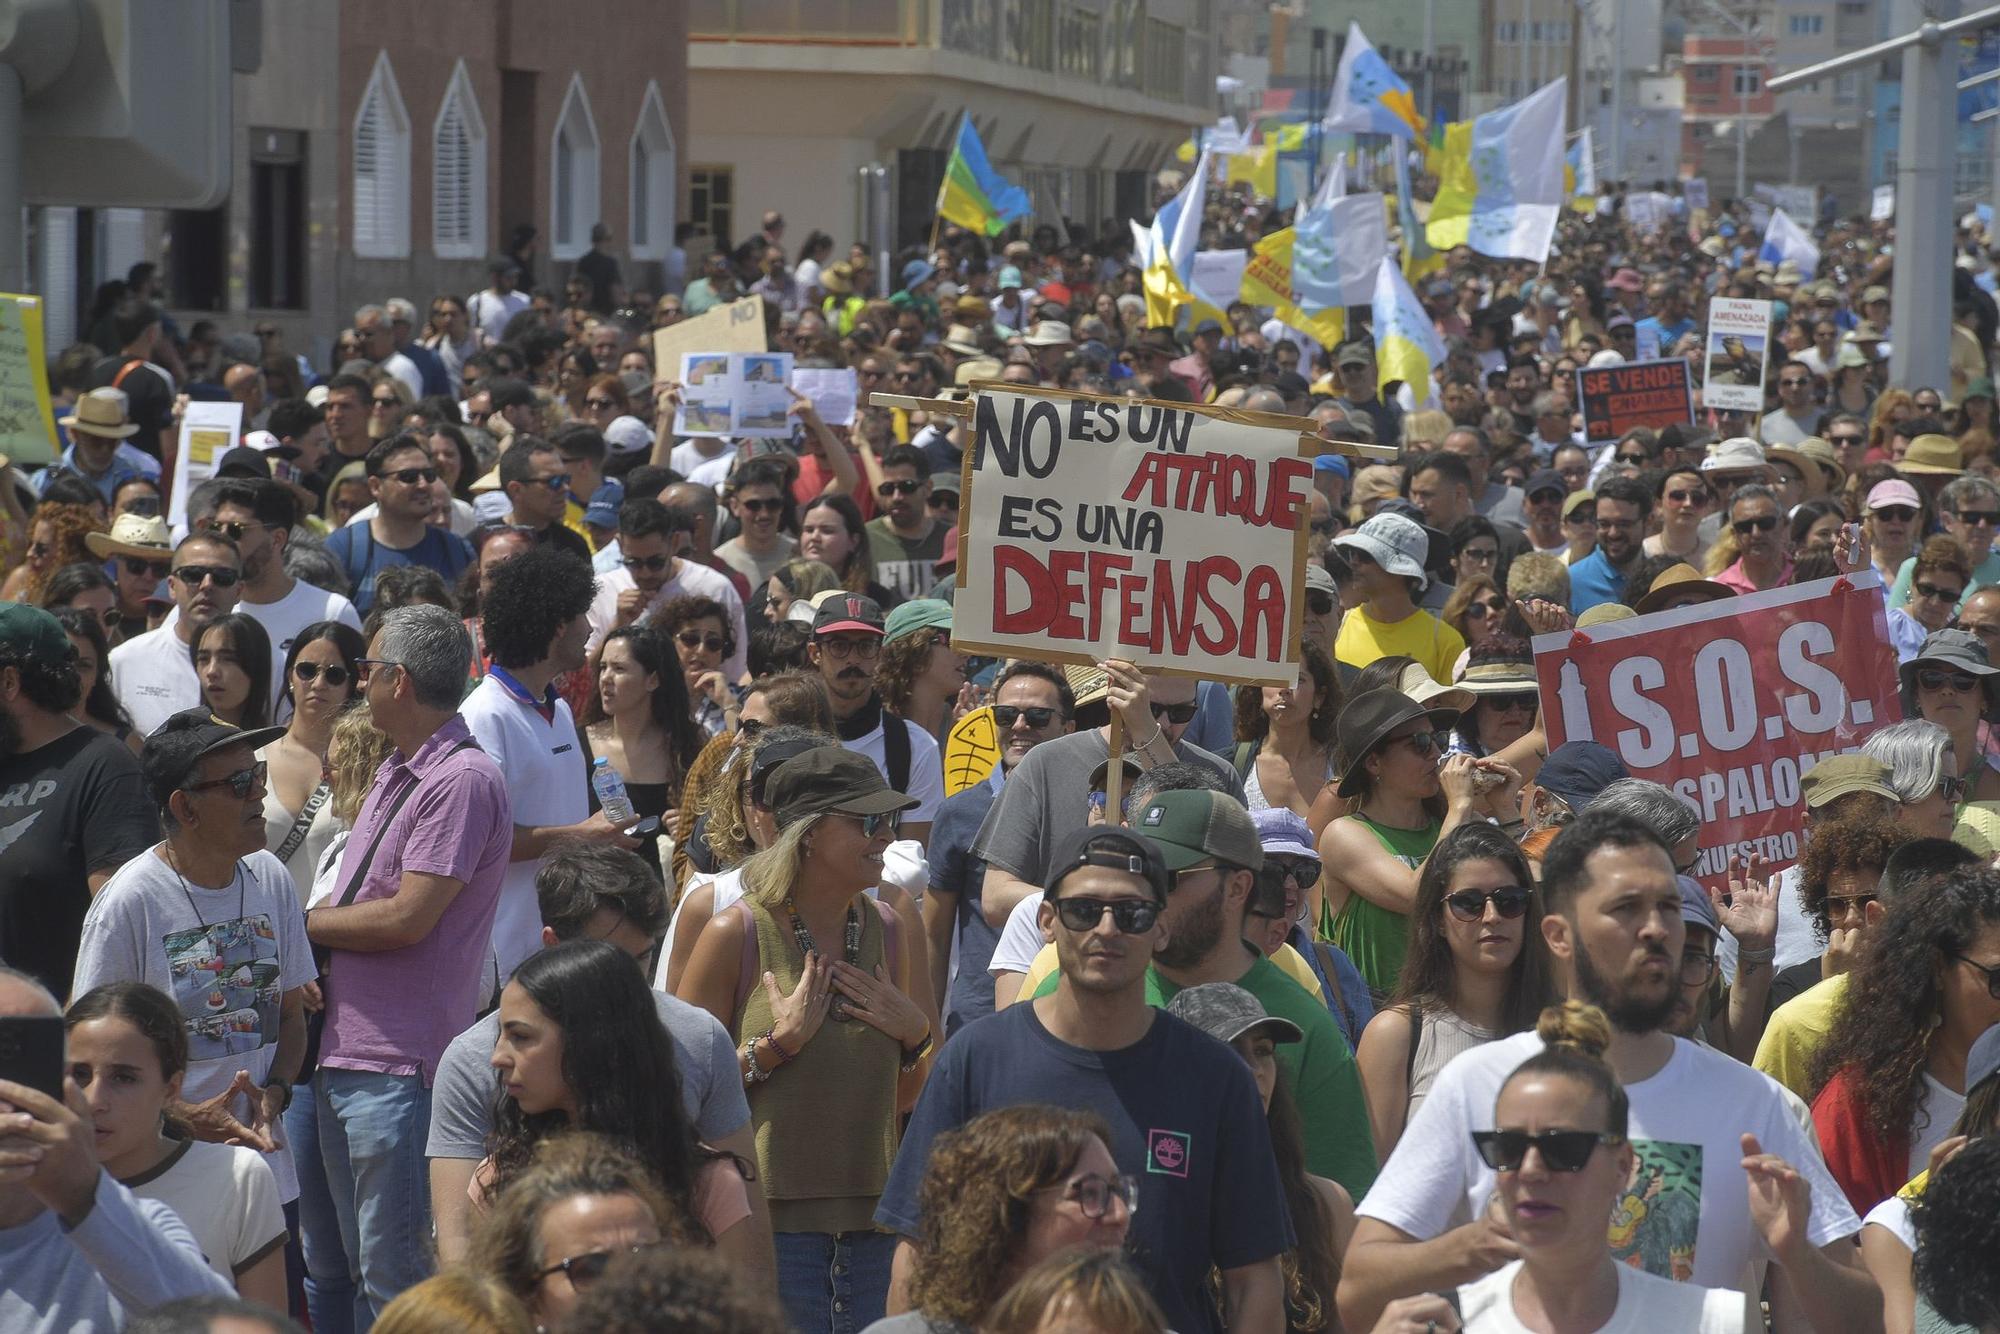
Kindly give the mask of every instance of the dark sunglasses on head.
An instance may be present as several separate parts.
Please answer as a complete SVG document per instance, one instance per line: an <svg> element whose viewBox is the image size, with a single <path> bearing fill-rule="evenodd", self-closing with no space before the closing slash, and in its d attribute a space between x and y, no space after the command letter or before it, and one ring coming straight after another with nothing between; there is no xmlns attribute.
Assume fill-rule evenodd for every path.
<svg viewBox="0 0 2000 1334"><path fill-rule="evenodd" d="M240 581L240 570L229 567L188 564L171 571L172 577L189 587L196 587L206 579L219 588L231 588Z"/></svg>
<svg viewBox="0 0 2000 1334"><path fill-rule="evenodd" d="M1872 510L1871 513L1875 518L1892 522L1909 522L1914 520L1918 513L1917 508L1900 505L1890 505Z"/></svg>
<svg viewBox="0 0 2000 1334"><path fill-rule="evenodd" d="M294 664L293 673L298 681L309 684L322 677L329 686L338 688L346 685L350 679L350 673L346 667L336 664L323 667L310 662L301 661Z"/></svg>
<svg viewBox="0 0 2000 1334"><path fill-rule="evenodd" d="M1175 725L1184 725L1192 721L1198 712L1199 704L1193 700L1188 702L1170 705L1157 702L1151 703L1151 711L1156 719L1162 719Z"/></svg>
<svg viewBox="0 0 2000 1334"><path fill-rule="evenodd" d="M668 568L675 557L668 555L655 555L644 557L625 556L621 558L621 564L628 570L660 571Z"/></svg>
<svg viewBox="0 0 2000 1334"><path fill-rule="evenodd" d="M1935 667L1920 667L1914 675L1919 689L1934 691L1948 689L1961 693L1969 693L1978 688L1977 678L1971 674Z"/></svg>
<svg viewBox="0 0 2000 1334"><path fill-rule="evenodd" d="M914 479L891 479L879 483L876 488L879 495L886 497L893 495L913 495L924 485L922 481Z"/></svg>
<svg viewBox="0 0 2000 1334"><path fill-rule="evenodd" d="M248 768L236 771L222 778L187 785L185 791L194 792L227 786L234 797L240 800L248 797L254 788L265 780L268 770L267 762L259 761Z"/></svg>
<svg viewBox="0 0 2000 1334"><path fill-rule="evenodd" d="M612 1250L594 1251L571 1257L536 1272L536 1281L558 1271L564 1271L573 1287L582 1288L600 1279L614 1258L624 1253L639 1254L660 1249L668 1243L661 1241L652 1241Z"/></svg>
<svg viewBox="0 0 2000 1334"><path fill-rule="evenodd" d="M1162 907L1156 902L1136 899L1107 900L1087 897L1055 899L1056 914L1067 929L1078 933L1096 929L1107 909L1112 913L1114 925L1122 934L1136 934L1151 930L1157 921Z"/></svg>
<svg viewBox="0 0 2000 1334"><path fill-rule="evenodd" d="M1511 1130L1472 1131L1472 1138L1481 1159L1494 1171L1518 1171L1530 1147L1537 1150L1545 1167L1551 1171L1569 1173L1582 1171L1599 1145L1614 1147L1624 1142L1624 1137L1604 1132L1554 1130L1535 1133Z"/></svg>
<svg viewBox="0 0 2000 1334"><path fill-rule="evenodd" d="M1445 896L1443 902L1454 918L1465 923L1477 922L1484 916L1486 904L1491 901L1499 918L1511 920L1524 915L1530 899L1529 890L1515 885L1487 892L1468 890L1457 891Z"/></svg>
<svg viewBox="0 0 2000 1334"><path fill-rule="evenodd" d="M1005 706L997 705L993 709L994 720L999 728L1011 728L1024 717L1031 727L1038 729L1047 727L1059 714L1054 708Z"/></svg>
<svg viewBox="0 0 2000 1334"><path fill-rule="evenodd" d="M781 511L784 503L782 498L765 498L743 499L738 502L744 510L753 513L769 512L774 513Z"/></svg>
<svg viewBox="0 0 2000 1334"><path fill-rule="evenodd" d="M721 636L713 634L705 635L699 632L689 630L680 632L675 637L678 643L689 649L705 649L710 652L720 654L723 650L726 642Z"/></svg>
<svg viewBox="0 0 2000 1334"><path fill-rule="evenodd" d="M1779 520L1777 515L1773 514L1732 521L1731 528L1739 536L1746 536L1753 532L1771 532L1777 527Z"/></svg>

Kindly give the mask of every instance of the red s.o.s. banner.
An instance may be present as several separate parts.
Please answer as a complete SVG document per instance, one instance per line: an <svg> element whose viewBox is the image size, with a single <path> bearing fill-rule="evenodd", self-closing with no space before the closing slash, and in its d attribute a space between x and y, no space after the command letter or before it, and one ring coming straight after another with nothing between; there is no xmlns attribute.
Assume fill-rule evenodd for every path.
<svg viewBox="0 0 2000 1334"><path fill-rule="evenodd" d="M1593 739L1616 752L1633 776L1662 783L1696 806L1702 821L1694 875L1706 885L1722 886L1732 859L1754 855L1778 869L1798 859L1803 821L1800 777L1823 757L1856 749L1872 730L1899 717L1896 655L1889 642L1879 576L1872 572L1784 587L1570 632L1537 636L1533 646L1549 746Z"/></svg>

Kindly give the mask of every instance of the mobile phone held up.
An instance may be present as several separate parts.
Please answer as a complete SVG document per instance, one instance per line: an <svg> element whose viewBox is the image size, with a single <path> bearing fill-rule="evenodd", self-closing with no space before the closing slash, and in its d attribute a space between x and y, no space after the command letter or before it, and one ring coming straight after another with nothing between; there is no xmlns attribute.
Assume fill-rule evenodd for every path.
<svg viewBox="0 0 2000 1334"><path fill-rule="evenodd" d="M64 1027L60 1016L0 1016L0 1078L33 1088L58 1101L63 1098Z"/></svg>

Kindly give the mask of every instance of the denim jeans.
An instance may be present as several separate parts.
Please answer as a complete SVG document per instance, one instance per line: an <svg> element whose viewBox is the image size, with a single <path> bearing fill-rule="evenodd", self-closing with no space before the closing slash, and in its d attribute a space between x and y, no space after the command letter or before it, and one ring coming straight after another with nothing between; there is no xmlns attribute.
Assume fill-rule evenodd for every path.
<svg viewBox="0 0 2000 1334"><path fill-rule="evenodd" d="M894 1234L873 1231L835 1233L778 1232L775 1237L780 1300L794 1334L854 1334L884 1317L890 1282L891 1266L898 1240Z"/></svg>
<svg viewBox="0 0 2000 1334"><path fill-rule="evenodd" d="M284 1132L292 1150L300 1187L297 1209L305 1275L303 1283L306 1307L315 1334L353 1334L357 1326L356 1304L360 1294L359 1275L348 1240L354 1233L351 1198L337 1201L329 1190L319 1136L318 1100L314 1086L299 1086L284 1116Z"/></svg>
<svg viewBox="0 0 2000 1334"><path fill-rule="evenodd" d="M356 1334L363 1334L395 1296L431 1275L433 1252L427 1166L424 1151L429 1129L431 1094L418 1075L401 1076L323 1067L314 1078L323 1166L350 1258L358 1256L362 1298L356 1302Z"/></svg>

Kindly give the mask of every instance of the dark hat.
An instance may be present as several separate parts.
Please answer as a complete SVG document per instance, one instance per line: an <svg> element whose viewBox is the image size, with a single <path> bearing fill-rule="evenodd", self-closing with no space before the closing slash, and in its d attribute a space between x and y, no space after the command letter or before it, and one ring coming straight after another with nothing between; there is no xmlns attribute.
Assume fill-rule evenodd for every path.
<svg viewBox="0 0 2000 1334"><path fill-rule="evenodd" d="M1705 929L1713 936L1721 936L1719 917L1703 886L1691 876L1683 875L1677 877L1681 898L1681 913L1684 923L1689 926L1699 926Z"/></svg>
<svg viewBox="0 0 2000 1334"><path fill-rule="evenodd" d="M1223 328L1219 321L1212 318L1207 318L1198 322L1193 329L1194 334L1211 333L1223 333Z"/></svg>
<svg viewBox="0 0 2000 1334"><path fill-rule="evenodd" d="M1358 342L1349 342L1341 346L1336 353L1335 364L1341 367L1353 365L1365 366L1373 360L1372 353L1366 344Z"/></svg>
<svg viewBox="0 0 2000 1334"><path fill-rule="evenodd" d="M1552 468L1545 467L1536 470L1528 476L1522 488L1523 497L1531 497L1542 491L1552 489L1566 496L1569 492L1563 475Z"/></svg>
<svg viewBox="0 0 2000 1334"><path fill-rule="evenodd" d="M2000 720L2000 670L1989 663L1983 641L1970 631L1947 629L1932 633L1924 641L1917 655L1901 664L1898 669L1904 717L1919 717L1915 696L1917 671L1925 664L1951 667L1982 679L1987 704L1980 715L1988 721Z"/></svg>
<svg viewBox="0 0 2000 1334"><path fill-rule="evenodd" d="M219 750L244 744L254 751L274 741L286 732L284 726L245 730L225 722L205 708L192 708L173 714L145 739L141 755L142 770L153 798L163 808L172 792L182 789L202 758Z"/></svg>
<svg viewBox="0 0 2000 1334"><path fill-rule="evenodd" d="M1595 741L1573 741L1554 748L1535 775L1534 782L1565 802L1573 811L1580 813L1610 783L1630 777L1629 772L1613 751Z"/></svg>
<svg viewBox="0 0 2000 1334"><path fill-rule="evenodd" d="M784 738L767 742L756 747L750 768L750 796L758 804L764 804L765 789L770 775L785 762L810 750L827 747L827 741L811 738Z"/></svg>
<svg viewBox="0 0 2000 1334"><path fill-rule="evenodd" d="M1122 871L1141 876L1153 890L1156 901L1164 903L1168 895L1170 874L1161 850L1152 840L1121 826L1081 826L1059 837L1044 879L1044 890L1053 895L1062 880L1074 870L1087 865Z"/></svg>
<svg viewBox="0 0 2000 1334"><path fill-rule="evenodd" d="M1149 351L1172 357L1180 356L1181 350L1171 330L1161 327L1147 328L1141 336L1130 344L1131 348L1136 351Z"/></svg>
<svg viewBox="0 0 2000 1334"><path fill-rule="evenodd" d="M1108 757L1091 771L1086 789L1093 792L1107 791L1108 777L1113 761ZM1120 758L1123 780L1123 792L1129 796L1131 786L1144 772L1140 765L1128 755Z"/></svg>
<svg viewBox="0 0 2000 1334"><path fill-rule="evenodd" d="M1287 398L1305 397L1310 394L1310 384L1306 379L1295 371L1280 372L1274 379L1272 386L1278 393Z"/></svg>
<svg viewBox="0 0 2000 1334"><path fill-rule="evenodd" d="M25 602L0 602L0 648L12 650L24 659L40 659L55 663L64 662L73 651L62 624L49 612Z"/></svg>
<svg viewBox="0 0 2000 1334"><path fill-rule="evenodd" d="M1161 791L1132 820L1132 827L1157 842L1168 868L1179 871L1208 858L1252 870L1262 869L1264 858L1262 842L1244 804L1226 793L1205 790Z"/></svg>
<svg viewBox="0 0 2000 1334"><path fill-rule="evenodd" d="M1339 715L1337 727L1338 752L1348 760L1340 776L1336 794L1345 797L1355 795L1365 760L1395 728L1421 718L1428 719L1432 731L1449 728L1459 720L1460 711L1448 708L1430 708L1397 690L1384 687L1367 691L1349 699Z"/></svg>
<svg viewBox="0 0 2000 1334"><path fill-rule="evenodd" d="M767 780L764 805L771 810L781 830L803 819L826 812L860 816L890 814L920 805L918 799L890 789L874 762L866 756L841 746L815 746L781 763Z"/></svg>
<svg viewBox="0 0 2000 1334"><path fill-rule="evenodd" d="M817 606L811 630L815 637L833 632L856 631L880 635L884 633L884 617L879 605L871 598L855 594L842 594L825 600Z"/></svg>
<svg viewBox="0 0 2000 1334"><path fill-rule="evenodd" d="M1166 1008L1169 1012L1225 1043L1232 1043L1239 1037L1262 1031L1281 1043L1303 1041L1303 1031L1289 1019L1269 1014L1254 994L1235 983L1217 982L1201 984L1178 991Z"/></svg>
<svg viewBox="0 0 2000 1334"><path fill-rule="evenodd" d="M509 407L534 406L535 398L532 386L526 381L510 377L495 377L486 382L491 407L496 411Z"/></svg>
<svg viewBox="0 0 2000 1334"><path fill-rule="evenodd" d="M269 479L272 475L268 461L264 453L253 447L239 445L223 453L217 461L213 475L218 478L235 477Z"/></svg>

